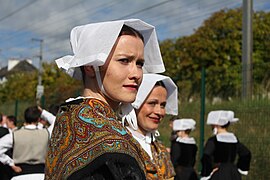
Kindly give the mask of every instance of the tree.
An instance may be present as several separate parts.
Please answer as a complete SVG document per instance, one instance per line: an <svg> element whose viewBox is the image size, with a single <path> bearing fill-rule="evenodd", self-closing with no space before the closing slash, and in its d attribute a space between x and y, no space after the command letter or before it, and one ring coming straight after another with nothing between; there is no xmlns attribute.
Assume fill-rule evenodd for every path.
<svg viewBox="0 0 270 180"><path fill-rule="evenodd" d="M58 103L63 103L66 99L70 97L74 97L78 95L82 89L81 82L74 79L70 77L65 73L60 70L55 63L43 63L42 85L44 86L44 96L47 104ZM38 72L19 72L9 76L7 82L1 85L0 86L0 99L2 103L7 102L5 101L24 100L31 101L35 102L36 95L37 79Z"/></svg>
<svg viewBox="0 0 270 180"><path fill-rule="evenodd" d="M191 35L186 37L182 37L175 40L167 40L161 43L161 49L166 66L166 70L165 74L176 78L177 85L179 86L179 92L180 96L183 95L183 99L188 100L193 96L195 96L200 93L201 68L204 66L206 69L206 84L207 96L210 98L217 96L226 99L240 95L241 90L242 50L242 9L224 9L215 13L209 18ZM269 51L270 43L270 13L256 12L254 15L254 48L253 67L254 87L262 88L269 91L269 80L270 76L269 69L269 61L270 55ZM166 51L174 50L170 52Z"/></svg>
<svg viewBox="0 0 270 180"><path fill-rule="evenodd" d="M82 90L82 86L81 81L76 80L72 78L57 67L55 63L44 63L43 66L44 71L43 74L43 83L45 91L44 95L46 100L47 105L48 104L57 103L63 103L67 98L74 97L78 96Z"/></svg>
<svg viewBox="0 0 270 180"><path fill-rule="evenodd" d="M35 96L35 91L37 83L37 72L33 72L25 73L19 72L14 74L13 74L8 77L8 81L3 84L1 84L0 89L0 98L2 103L6 101L13 101L18 99L22 100L26 100L33 99Z"/></svg>

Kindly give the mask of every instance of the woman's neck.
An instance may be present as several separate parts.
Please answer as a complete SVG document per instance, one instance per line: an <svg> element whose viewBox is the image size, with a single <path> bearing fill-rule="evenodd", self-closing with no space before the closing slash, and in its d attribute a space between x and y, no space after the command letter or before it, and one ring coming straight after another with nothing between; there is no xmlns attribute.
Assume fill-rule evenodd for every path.
<svg viewBox="0 0 270 180"><path fill-rule="evenodd" d="M226 133L228 131L224 128L218 128L217 131L218 135L220 133Z"/></svg>
<svg viewBox="0 0 270 180"><path fill-rule="evenodd" d="M146 136L147 132L148 131L146 131L139 126L138 125L138 129L136 131L141 134L145 136Z"/></svg>
<svg viewBox="0 0 270 180"><path fill-rule="evenodd" d="M117 111L119 107L119 105L120 103L113 100L112 100L105 95L101 92L95 91L93 91L90 89L85 88L83 92L83 95L81 96L86 97L91 97L99 99L105 102L115 111Z"/></svg>
<svg viewBox="0 0 270 180"><path fill-rule="evenodd" d="M181 138L185 138L189 137L189 135L184 133L181 135Z"/></svg>

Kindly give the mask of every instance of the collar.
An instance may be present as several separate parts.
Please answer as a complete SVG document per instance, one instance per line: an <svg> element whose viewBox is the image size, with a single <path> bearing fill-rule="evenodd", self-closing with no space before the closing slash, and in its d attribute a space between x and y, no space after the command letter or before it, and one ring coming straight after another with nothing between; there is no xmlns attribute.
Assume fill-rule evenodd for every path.
<svg viewBox="0 0 270 180"><path fill-rule="evenodd" d="M192 137L185 137L183 138L179 137L175 140L178 142L188 144L196 144L196 142L194 138Z"/></svg>
<svg viewBox="0 0 270 180"><path fill-rule="evenodd" d="M217 140L218 142L233 143L237 143L238 141L236 137L233 133L226 132L224 133L220 133L216 135Z"/></svg>
<svg viewBox="0 0 270 180"><path fill-rule="evenodd" d="M65 101L65 102L69 102L74 101L80 99L94 98L100 100L102 100L100 98L91 96L87 96L85 97L83 96L79 96L75 98L70 98Z"/></svg>
<svg viewBox="0 0 270 180"><path fill-rule="evenodd" d="M131 132L134 137L143 141L146 143L151 144L151 142L155 141L155 137L153 136L151 132L147 133L145 137L143 134L142 134L138 132L127 126L127 129Z"/></svg>
<svg viewBox="0 0 270 180"><path fill-rule="evenodd" d="M31 124L23 126L24 129L37 129L37 125Z"/></svg>

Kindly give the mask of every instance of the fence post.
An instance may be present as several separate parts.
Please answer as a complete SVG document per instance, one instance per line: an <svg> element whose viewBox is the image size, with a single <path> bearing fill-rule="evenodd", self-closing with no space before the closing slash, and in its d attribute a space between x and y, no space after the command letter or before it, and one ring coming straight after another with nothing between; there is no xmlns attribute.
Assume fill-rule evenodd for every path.
<svg viewBox="0 0 270 180"><path fill-rule="evenodd" d="M201 105L200 122L200 139L199 156L200 154L199 158L201 159L203 154L204 142L204 123L205 107L205 68L203 65L201 72ZM199 163L199 171L201 171L202 167L201 168L201 163Z"/></svg>
<svg viewBox="0 0 270 180"><path fill-rule="evenodd" d="M15 110L14 115L17 119L18 111L18 100L16 98L15 103L15 107L14 112Z"/></svg>

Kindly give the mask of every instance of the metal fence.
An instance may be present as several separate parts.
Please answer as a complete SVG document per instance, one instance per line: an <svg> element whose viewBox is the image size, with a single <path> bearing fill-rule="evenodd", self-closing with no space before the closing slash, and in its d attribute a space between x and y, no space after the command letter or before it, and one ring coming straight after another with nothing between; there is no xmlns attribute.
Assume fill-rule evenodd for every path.
<svg viewBox="0 0 270 180"><path fill-rule="evenodd" d="M215 102L206 100L204 118L206 120L207 113L212 110L222 109L233 110L240 121L235 124L231 125L229 130L235 133L241 142L247 146L251 150L252 154L251 168L248 176L242 178L245 179L252 180L254 179L265 180L270 177L270 166L269 168L270 160L270 141L269 137L270 127L270 98L266 96L256 95L261 93L256 92L250 100L243 100L239 97L233 98L229 101L217 101ZM180 117L187 117L195 119L197 122L196 130L191 134L196 138L199 149L197 156L196 168L199 173L200 167L200 153L202 150L200 143L204 144L208 138L213 134L209 126L205 125L202 128L200 121L202 108L201 101L196 101L194 102L179 102L179 113ZM2 103L0 105L0 112L1 112L7 115L15 115L18 120L18 124L22 126L23 120L23 114L25 109L31 105L35 105L35 101L23 101L17 100L17 101ZM169 126L168 117L163 120L160 126L161 139L166 146L170 146L169 138L171 130ZM43 103L43 107L49 107L50 104ZM203 135L201 132L203 128ZM207 80L207 74L206 76L206 82Z"/></svg>
<svg viewBox="0 0 270 180"><path fill-rule="evenodd" d="M214 100L209 100L206 92L205 104L204 108L202 102L199 98L196 102L179 102L179 116L182 118L193 118L197 121L196 130L191 135L195 137L199 148L197 156L196 168L199 173L201 167L200 164L200 156L203 150L203 146L211 135L212 137L212 131L210 127L205 124L208 112L215 110L232 110L235 112L235 116L241 120L234 124L230 125L229 130L230 131L234 132L241 142L249 148L252 154L251 167L248 176L244 176L243 179L254 180L252 179L267 180L270 176L270 150L269 152L270 144L269 134L270 130L270 99L269 92L266 90L258 87L253 93L252 97L248 99L243 99L240 91L239 96L232 98L229 100L222 100L218 98ZM161 139L166 146L170 146L169 139L170 135L168 118L161 123L160 127ZM208 84L207 80L207 72L204 84L207 93ZM211 88L213 88L213 84L211 84ZM241 71L238 71L240 76ZM203 96L197 95L201 98ZM180 97L179 99L185 99ZM179 96L181 96L180 92Z"/></svg>

